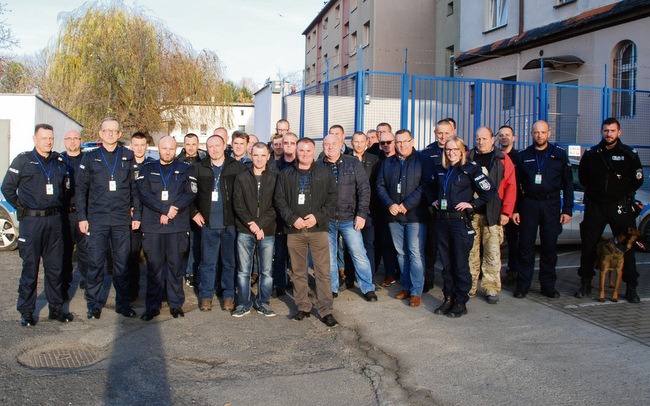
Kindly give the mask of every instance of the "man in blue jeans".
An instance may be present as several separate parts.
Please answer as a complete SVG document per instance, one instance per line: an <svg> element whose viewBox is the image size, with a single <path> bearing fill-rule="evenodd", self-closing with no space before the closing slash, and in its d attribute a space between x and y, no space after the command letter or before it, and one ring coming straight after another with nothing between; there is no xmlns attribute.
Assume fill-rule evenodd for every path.
<svg viewBox="0 0 650 406"><path fill-rule="evenodd" d="M337 250L338 234L341 234L354 263L357 281L366 301L376 301L377 298L372 280L372 271L360 230L364 227L369 214L370 188L368 177L360 161L353 157L341 153L342 145L341 140L337 134L331 134L326 136L323 143L325 156L318 163L331 170L335 177L338 193L338 202L337 209L330 219L328 236L330 249L330 274L333 296L337 298L339 287L339 272L337 264Z"/></svg>
<svg viewBox="0 0 650 406"><path fill-rule="evenodd" d="M390 214L387 219L391 235L397 254L398 261L401 272L402 291L395 297L400 300L410 298L409 306L419 306L424 282L424 250L426 238L426 226L429 214L428 207L431 200L430 196L425 197L429 192L429 183L431 179L432 169L427 157L414 150L414 141L409 130L403 129L395 134L397 155L393 155L382 162L377 181L377 191L380 199L385 208Z"/></svg>
<svg viewBox="0 0 650 406"><path fill-rule="evenodd" d="M247 315L253 305L257 312L267 317L272 317L277 314L268 306L273 286L273 279L271 273L275 240L276 216L273 200L276 178L276 174L266 167L270 152L265 143L257 142L251 150L252 168L237 175L235 179L233 191L233 199L236 227L238 232L237 241L237 250L239 265L237 281L238 291L238 306L230 315L238 318ZM254 301L251 295L251 273L256 246L259 260L260 278L257 296Z"/></svg>
<svg viewBox="0 0 650 406"><path fill-rule="evenodd" d="M235 283L236 267L235 250L236 234L232 202L232 193L235 175L246 170L246 165L225 154L226 146L225 140L219 135L212 135L206 142L209 156L196 165L195 172L198 188L197 198L190 208L191 217L197 225L201 226L201 256L199 289L200 311L208 311L212 309L212 300L215 293L215 280L217 276L217 265L219 254L221 254L222 262L221 284L224 299L222 309L227 312L235 309Z"/></svg>

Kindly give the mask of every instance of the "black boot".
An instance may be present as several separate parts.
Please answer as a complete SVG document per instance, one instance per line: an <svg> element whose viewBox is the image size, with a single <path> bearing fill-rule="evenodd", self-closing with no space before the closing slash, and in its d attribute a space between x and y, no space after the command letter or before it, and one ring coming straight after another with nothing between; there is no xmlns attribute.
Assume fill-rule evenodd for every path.
<svg viewBox="0 0 650 406"><path fill-rule="evenodd" d="M582 298L587 296L590 294L592 286L592 279L590 278L581 278L580 286L578 290L578 291L575 292L575 297L578 298Z"/></svg>
<svg viewBox="0 0 650 406"><path fill-rule="evenodd" d="M463 315L467 314L467 311L465 303L456 303L450 311L445 314L447 317L456 318L460 317Z"/></svg>
<svg viewBox="0 0 650 406"><path fill-rule="evenodd" d="M636 287L627 285L625 296L629 303L639 303L640 299L637 293L636 292Z"/></svg>
<svg viewBox="0 0 650 406"><path fill-rule="evenodd" d="M434 310L434 314L441 315L442 315L448 312L453 306L453 299L450 297L445 297L443 302L441 306L440 306Z"/></svg>

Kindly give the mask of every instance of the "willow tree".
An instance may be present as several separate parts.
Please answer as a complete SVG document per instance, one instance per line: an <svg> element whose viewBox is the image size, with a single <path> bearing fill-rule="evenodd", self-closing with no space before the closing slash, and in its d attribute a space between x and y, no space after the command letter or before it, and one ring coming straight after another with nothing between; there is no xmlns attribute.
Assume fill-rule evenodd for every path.
<svg viewBox="0 0 650 406"><path fill-rule="evenodd" d="M230 95L226 88L217 56L209 51L195 52L187 41L168 30L162 22L147 17L141 9L128 7L120 2L103 3L97 2L79 8L63 17L58 38L46 51L46 68L39 90L45 98L83 124L89 136L96 134L102 118L110 116L121 120L125 129L153 132L164 130L170 122L192 126L197 117L188 113L187 105L198 105L212 107L203 110L214 117L200 117L204 121L220 118L225 124L231 119L224 114L229 109L217 109L216 106L230 103Z"/></svg>

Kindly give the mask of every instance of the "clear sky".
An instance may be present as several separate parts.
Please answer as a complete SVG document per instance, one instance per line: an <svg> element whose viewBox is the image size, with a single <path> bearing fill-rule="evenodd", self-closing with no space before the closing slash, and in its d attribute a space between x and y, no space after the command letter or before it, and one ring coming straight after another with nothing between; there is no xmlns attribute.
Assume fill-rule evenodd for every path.
<svg viewBox="0 0 650 406"><path fill-rule="evenodd" d="M304 69L304 38L301 34L322 8L326 2L321 0L140 0L124 0L125 5L144 7L147 15L164 21L170 30L190 41L195 50L209 49L215 52L222 61L226 77L237 83L244 78L249 78L260 87L267 78L278 79L278 71L288 74ZM2 17L20 43L11 53L16 56L33 53L41 50L56 39L60 25L57 19L60 13L72 11L84 4L84 0L1 0L9 11Z"/></svg>

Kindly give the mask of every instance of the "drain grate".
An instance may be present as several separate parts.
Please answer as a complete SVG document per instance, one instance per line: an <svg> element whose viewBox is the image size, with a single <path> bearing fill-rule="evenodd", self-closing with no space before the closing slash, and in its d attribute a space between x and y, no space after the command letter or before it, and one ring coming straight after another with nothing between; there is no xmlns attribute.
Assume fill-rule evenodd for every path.
<svg viewBox="0 0 650 406"><path fill-rule="evenodd" d="M103 358L102 352L94 348L86 347L87 348L63 349L56 349L45 351L34 350L25 352L18 357L18 361L23 365L34 368L57 368L61 369L76 368L94 364Z"/></svg>

